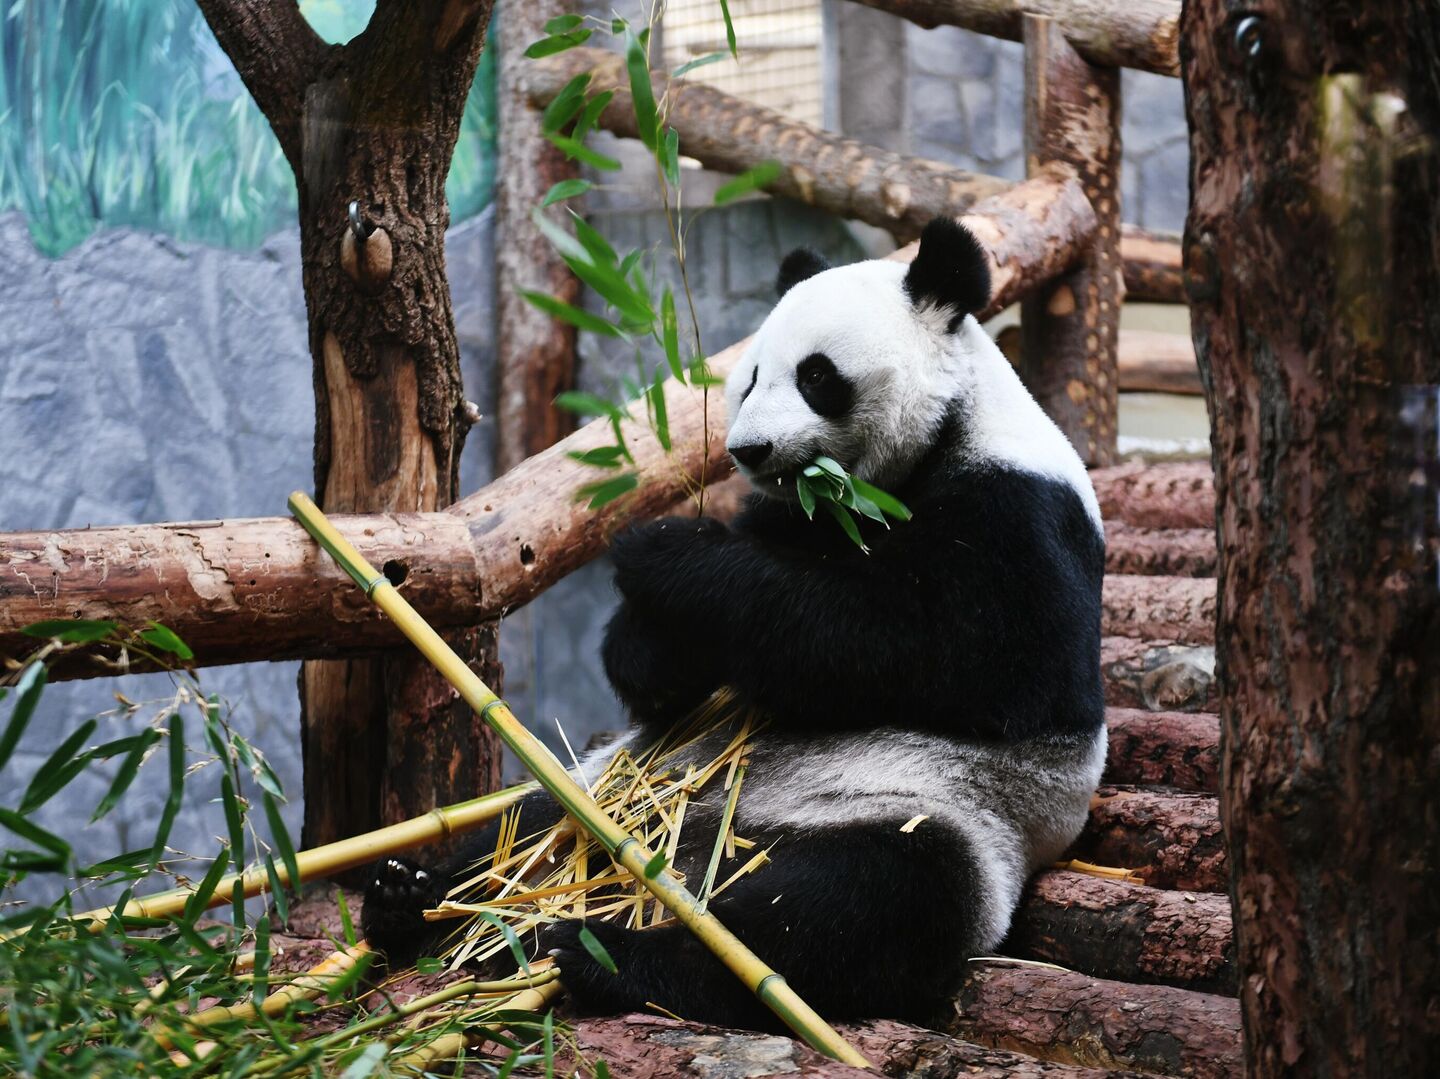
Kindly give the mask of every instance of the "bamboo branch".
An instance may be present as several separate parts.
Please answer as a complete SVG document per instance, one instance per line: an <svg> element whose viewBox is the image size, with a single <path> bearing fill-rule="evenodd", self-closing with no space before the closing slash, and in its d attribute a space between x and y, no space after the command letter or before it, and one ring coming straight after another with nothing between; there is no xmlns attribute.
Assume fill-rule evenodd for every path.
<svg viewBox="0 0 1440 1079"><path fill-rule="evenodd" d="M297 524L273 518L234 521L0 535L0 657L20 658L38 643L18 632L28 623L55 618L113 619L129 624L160 620L192 645L198 665L363 652L398 642L396 630L341 587L338 571L317 559ZM612 442L608 421L596 421L440 513L336 516L336 527L396 579L415 607L441 628L475 624L521 605L604 551L611 534L628 521L663 513L686 494L684 475L699 475L702 460L712 481L729 474L722 394L711 391L707 416L701 392L672 382L665 389L674 454L666 455L643 422L625 424L640 481L634 493L594 511L573 499L574 491L595 478L595 471L568 456ZM1000 310L1042 280L1064 269L1083 251L1094 229L1094 217L1076 181L1048 176L1023 183L974 207L962 219L990 249L994 292L988 313ZM78 650L54 669L56 679L113 674L101 650ZM746 347L744 340L708 360L711 371L722 378ZM903 262L914 258L913 244L891 256ZM424 550L424 566L412 556Z"/></svg>
<svg viewBox="0 0 1440 1079"><path fill-rule="evenodd" d="M958 213L1013 186L1010 181L964 171L947 164L893 153L820 129L697 81L671 80L663 71L650 74L657 94L668 93L667 121L679 134L681 152L720 172L740 173L766 160L778 161L784 169L767 190L842 216L885 228L904 241L914 239L933 216ZM624 57L600 48L577 48L527 66L523 78L533 105L545 107L573 77L590 73L589 93L614 90L615 96L599 118L599 125L623 137L638 137Z"/></svg>
<svg viewBox="0 0 1440 1079"><path fill-rule="evenodd" d="M1006 0L858 0L865 5L903 17L923 27L953 25L998 38L1020 41L1022 14L1046 15L1059 22L1068 41L1087 61L1100 66L1133 68L1175 77L1180 75L1178 44L1180 5L1176 0Z"/></svg>
<svg viewBox="0 0 1440 1079"><path fill-rule="evenodd" d="M298 0L195 0L224 52L230 57L244 83L275 132L282 149L296 176L302 175L302 151L300 131L307 87L316 79L331 50L300 12Z"/></svg>

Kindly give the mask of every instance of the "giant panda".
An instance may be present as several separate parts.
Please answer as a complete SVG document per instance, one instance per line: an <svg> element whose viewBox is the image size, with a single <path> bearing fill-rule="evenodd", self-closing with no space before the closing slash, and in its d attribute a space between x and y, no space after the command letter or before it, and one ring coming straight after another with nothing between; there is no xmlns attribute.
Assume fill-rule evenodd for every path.
<svg viewBox="0 0 1440 1079"><path fill-rule="evenodd" d="M736 832L770 846L771 863L712 901L712 912L828 1019L891 1017L926 1022L958 987L967 958L992 951L1005 935L1027 876L1059 856L1080 831L1106 755L1099 654L1104 542L1097 501L1082 462L974 318L990 299L988 260L976 238L952 219L935 220L924 230L914 262L868 261L832 269L807 250L787 257L778 278L779 301L727 379L728 450L757 493L734 524L672 516L618 535L611 549L620 601L602 650L607 674L634 721L625 744L649 744L723 686L763 716L736 811ZM590 922L619 972L605 970L580 943L578 921L547 928L537 947L558 957L563 981L580 1012L611 1013L657 1005L687 1019L771 1029L776 1021L678 922L642 930ZM427 869L400 858L381 862L367 893L362 923L371 944L403 962L427 943L420 911L438 901L462 867L494 848L493 828L447 865ZM903 500L914 518L888 528L863 520L864 552L822 513L810 521L798 506L793 477L821 453ZM720 807L691 804L676 868L697 881L710 854ZM553 822L560 812L542 791L521 804L525 831ZM696 761L713 760L717 745L696 745Z"/></svg>

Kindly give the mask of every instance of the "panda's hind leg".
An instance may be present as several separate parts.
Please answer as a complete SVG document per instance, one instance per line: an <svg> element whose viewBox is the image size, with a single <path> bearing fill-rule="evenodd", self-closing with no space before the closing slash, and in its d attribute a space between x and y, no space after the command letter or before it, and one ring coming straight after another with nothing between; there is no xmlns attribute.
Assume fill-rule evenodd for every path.
<svg viewBox="0 0 1440 1079"><path fill-rule="evenodd" d="M771 864L732 885L709 905L714 914L765 962L782 974L799 995L828 1019L891 1017L925 1021L957 987L964 963L976 943L982 876L966 843L949 829L927 819L911 832L901 832L902 820L849 826L784 837L771 850ZM638 931L596 921L587 924L619 969L612 975L579 941L580 922L561 922L546 931L541 947L556 954L563 982L580 1012L604 1014L646 1009L651 1003L686 1019L757 1029L780 1029L779 1021L685 928L676 923Z"/></svg>

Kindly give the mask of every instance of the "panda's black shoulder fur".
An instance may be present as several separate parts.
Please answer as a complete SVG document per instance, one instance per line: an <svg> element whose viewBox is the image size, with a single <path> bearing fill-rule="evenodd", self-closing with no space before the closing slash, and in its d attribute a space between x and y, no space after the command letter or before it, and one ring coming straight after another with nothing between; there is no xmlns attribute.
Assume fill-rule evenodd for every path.
<svg viewBox="0 0 1440 1079"><path fill-rule="evenodd" d="M787 728L827 732L893 725L957 737L1010 741L1051 734L1091 732L1103 722L1099 611L1104 559L1103 537L1076 490L1062 481L1014 469L967 465L946 437L896 493L913 510L913 520L886 529L869 521L861 525L870 553L860 552L823 513L810 522L795 505L760 498L730 528L671 518L621 536L611 550L624 603L605 645L606 668L623 700L642 717L664 722L720 685L728 685ZM656 636L629 632L658 622L675 642L658 661Z"/></svg>

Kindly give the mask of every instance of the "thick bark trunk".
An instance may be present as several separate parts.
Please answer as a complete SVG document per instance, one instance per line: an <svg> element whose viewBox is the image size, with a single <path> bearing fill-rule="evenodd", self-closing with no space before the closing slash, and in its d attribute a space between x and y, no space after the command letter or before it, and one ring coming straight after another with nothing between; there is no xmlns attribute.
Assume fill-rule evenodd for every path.
<svg viewBox="0 0 1440 1079"><path fill-rule="evenodd" d="M1249 1075L1432 1075L1440 1054L1440 801L1435 748L1440 742L1440 599L1436 589L1437 417L1440 351L1440 27L1432 2L1260 0L1242 14L1219 0L1187 3L1183 40L1193 199L1184 246L1198 359L1209 389L1218 506L1224 815L1230 839Z"/></svg>
<svg viewBox="0 0 1440 1079"><path fill-rule="evenodd" d="M1125 708L1110 708L1106 713L1109 736L1105 782L1113 784L1139 784L1214 794L1218 791L1220 765L1218 716L1207 713L1157 712Z"/></svg>
<svg viewBox="0 0 1440 1079"><path fill-rule="evenodd" d="M1061 1063L1104 1068L1127 1068L1189 1079L1234 1079L1244 1072L1238 1003L1234 998L1174 988L1095 979L1075 972L991 962L974 962L955 1004L956 1016L945 1029L972 1042Z"/></svg>
<svg viewBox="0 0 1440 1079"><path fill-rule="evenodd" d="M1110 573L1205 577L1213 577L1216 571L1217 549L1213 531L1206 529L1153 529L1137 528L1121 522L1106 522L1106 569Z"/></svg>
<svg viewBox="0 0 1440 1079"><path fill-rule="evenodd" d="M1139 787L1102 786L1092 801L1090 817L1072 852L1075 856L1096 864L1130 869L1151 887L1216 892L1225 891L1228 867L1217 798L1209 794L1153 791Z"/></svg>
<svg viewBox="0 0 1440 1079"><path fill-rule="evenodd" d="M1103 466L1115 463L1118 428L1118 328L1123 289L1119 259L1121 138L1119 70L1092 66L1074 51L1055 20L1026 13L1024 19L1027 173L1057 166L1074 169L1098 218L1095 240L1088 254L1067 276L1047 282L1022 302L1021 374L1036 399L1074 445L1087 466Z"/></svg>
<svg viewBox="0 0 1440 1079"><path fill-rule="evenodd" d="M1175 0L1129 0L1121 5L1109 0L859 0L867 6L890 12L924 27L954 25L989 36L1021 41L1023 16L1028 13L1053 17L1061 26L1068 41L1088 62L1103 66L1136 68L1174 77L1180 74L1178 50L1181 5Z"/></svg>
<svg viewBox="0 0 1440 1079"><path fill-rule="evenodd" d="M1126 224L1121 229L1120 247L1127 301L1186 304L1182 261L1182 245L1180 234L1142 229L1138 226Z"/></svg>
<svg viewBox="0 0 1440 1079"><path fill-rule="evenodd" d="M1056 963L1094 977L1174 986L1208 993L1235 994L1236 974L1230 907L1223 895L1177 892L1066 871L1042 872L1031 882L1013 920L1003 950L1007 955Z"/></svg>
<svg viewBox="0 0 1440 1079"><path fill-rule="evenodd" d="M544 37L544 23L569 10L560 0L502 0L497 20L500 38L498 104L500 165L496 185L496 243L497 393L496 474L501 474L566 435L572 426L566 414L552 406L553 398L573 384L576 334L574 327L537 309L523 298L524 291L539 291L573 304L579 291L578 281L529 216L556 182L577 177L579 168L541 134L539 112L532 106L521 84L535 62L522 55L529 44Z"/></svg>
<svg viewBox="0 0 1440 1079"><path fill-rule="evenodd" d="M121 530L85 530L4 537L23 546L28 556L0 563L0 655L14 655L34 644L18 630L32 621L61 617L157 619L197 642L198 665L373 649L400 636L371 612L358 613L346 585L319 597L306 575L341 581L292 522L268 519ZM697 474L704 458L711 479L723 478L731 468L724 446L724 411L722 395L711 393L708 432L700 392L672 383L666 389L674 455L666 456L643 424L627 427L641 482L636 491L593 512L572 498L574 490L594 478L594 471L569 456L613 441L608 421L596 421L437 515L341 517L337 523L380 561L397 561L408 573L465 573L463 582L417 579L410 599L443 630L501 616L603 552L613 531L629 520L664 512L685 494L680 472ZM990 249L995 287L989 313L1008 305L1036 282L1061 271L1081 253L1093 230L1093 216L1076 182L1042 180L1021 184L962 218ZM711 370L722 378L745 347L744 341L709 359ZM478 578L485 592L464 617L451 585L473 589ZM77 658L64 674L80 676L108 673ZM125 588L113 603L107 575L124 570ZM456 517L469 530L471 547L467 553L454 526ZM892 256L903 261L914 257L913 244Z"/></svg>
<svg viewBox="0 0 1440 1079"><path fill-rule="evenodd" d="M903 242L917 238L926 223L936 216L961 213L980 200L998 195L1013 185L1009 181L964 171L947 164L893 153L817 128L699 82L674 81L659 71L651 73L657 95L669 87L670 103L666 121L679 133L681 152L718 171L739 173L769 159L779 162L784 170L766 190L811 204L829 212L885 228ZM549 103L572 78L588 71L590 93L615 89L615 97L599 118L599 125L624 137L638 137L623 56L602 49L578 48L531 65L524 74L531 100L539 107Z"/></svg>
<svg viewBox="0 0 1440 1079"><path fill-rule="evenodd" d="M1101 662L1107 705L1161 711L1214 711L1219 705L1214 678L1214 648L1210 646L1179 645L1169 641L1146 640L1126 637L1105 637L1101 643Z"/></svg>
<svg viewBox="0 0 1440 1079"><path fill-rule="evenodd" d="M486 0L430 0L422 4L380 0L365 30L344 47L319 47L292 3L258 5L252 0L200 0L201 9L278 134L296 174L304 274L317 406L314 456L316 501L329 512L420 512L440 509L456 497L459 455L467 429L456 340L444 260L444 236L450 218L443 188L492 5ZM311 846L337 839L432 807L432 793L449 802L473 794L494 775L495 742L470 732L471 719L451 707L448 686L407 652L384 660L309 661L300 674L302 736L306 767L304 845ZM474 650L466 656L492 680L497 676L493 657ZM398 759L388 759L385 747L415 738L417 727L425 734ZM308 49L305 61L278 66L274 59L301 47ZM463 747L470 755L459 762L434 756ZM479 636L460 634L456 643L478 643Z"/></svg>

